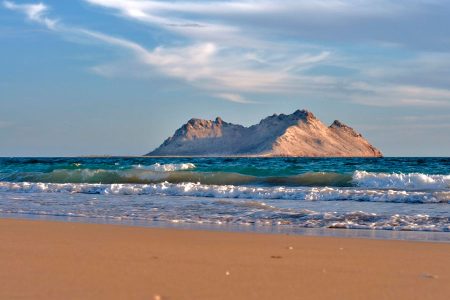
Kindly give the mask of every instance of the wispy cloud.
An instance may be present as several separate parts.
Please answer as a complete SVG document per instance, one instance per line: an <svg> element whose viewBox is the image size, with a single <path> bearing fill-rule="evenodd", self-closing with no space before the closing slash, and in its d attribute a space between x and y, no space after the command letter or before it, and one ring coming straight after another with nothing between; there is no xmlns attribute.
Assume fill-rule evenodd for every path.
<svg viewBox="0 0 450 300"><path fill-rule="evenodd" d="M351 98L355 102L366 105L386 107L403 106L445 107L450 107L450 90L444 89L411 86L395 85L376 86L361 82L357 82L350 85L352 88L352 93Z"/></svg>
<svg viewBox="0 0 450 300"><path fill-rule="evenodd" d="M326 60L331 54L325 50L315 53L302 52L294 56L292 48L289 52L273 54L251 47L232 47L225 43L211 42L201 39L195 39L183 46L158 46L150 50L135 42L103 33L79 27L68 26L46 16L49 8L42 4L16 4L9 1L4 3L6 8L25 13L29 19L45 25L49 28L64 35L80 36L131 51L140 62L148 65L166 76L182 79L195 86L217 92L221 91L228 95L230 90L244 92L267 92L292 90L298 88L300 77L296 72ZM131 17L139 19L143 18L147 21L157 22L169 28L173 28L172 24L193 24L184 22L179 23L175 20L148 16L144 17L138 8L140 3L148 7L163 5L159 3L136 2L137 7L128 7L129 3L119 1L114 3L124 9ZM203 38L217 34L216 30L222 31L224 27L206 24L208 33ZM192 31L205 30L198 26L182 26L190 29L181 29ZM93 70L100 74L105 74L104 69L95 66ZM109 3L105 0L104 5Z"/></svg>
<svg viewBox="0 0 450 300"><path fill-rule="evenodd" d="M449 25L450 21L446 21L450 6L448 2L433 0L377 0L321 0L317 1L303 0L281 0L275 1L263 0L259 1L245 0L213 1L209 0L199 1L104 0L83 0L93 5L111 10L125 18L165 28L185 36L198 38L221 39L225 37L239 37L244 30L250 39L254 36L289 36L303 39L307 38L336 41L374 41L411 47L444 49L449 47L445 40L448 32L442 28L443 23ZM417 21L421 21L421 32L432 32L432 34L417 34ZM228 43L234 41L227 38ZM393 26L397 30L390 30Z"/></svg>
<svg viewBox="0 0 450 300"><path fill-rule="evenodd" d="M91 5L130 21L163 30L167 35L164 43L148 48L128 38L120 37L78 26L67 25L58 19L50 17L50 8L44 4L17 4L12 1L3 1L5 8L25 14L26 18L71 39L80 37L133 53L133 61L162 76L182 80L198 88L208 91L212 96L237 103L251 103L246 95L262 93L294 93L300 97L336 99L367 105L384 106L449 106L450 91L445 83L438 86L409 78L411 66L424 56L418 55L408 61L401 57L395 63L371 60L363 56L359 61L334 44L338 39L369 44L384 50L414 48L419 52L428 47L439 49L445 46L445 30L434 25L443 23L439 10L450 12L450 6L438 1L421 0L409 1L403 0L393 1L345 0L311 1L302 0L258 1L243 0L213 1L83 0ZM431 37L422 36L416 40L405 39L412 33L411 25L418 19L428 18L434 16L424 25L428 31L436 29ZM113 76L121 70L100 64L90 69L101 76ZM443 53L435 64L422 64L427 67L415 68L437 74L436 70L446 64L440 63L447 54ZM355 75L318 71L321 67L335 70L349 68L354 70ZM385 28L396 24L402 35Z"/></svg>
<svg viewBox="0 0 450 300"><path fill-rule="evenodd" d="M11 10L18 11L24 13L29 20L37 22L42 24L51 29L54 29L57 23L57 19L52 19L46 16L48 12L49 8L45 4L41 3L33 4L17 4L13 2L9 1L3 1L4 7Z"/></svg>
<svg viewBox="0 0 450 300"><path fill-rule="evenodd" d="M247 99L241 96L241 95L229 93L218 93L220 94L216 94L215 96L228 101L236 103L245 104L253 104L257 103L257 102L250 100Z"/></svg>
<svg viewBox="0 0 450 300"><path fill-rule="evenodd" d="M449 124L450 124L450 114L428 114L426 115L422 114L420 115L405 115L398 118L401 120L407 122L412 122L419 123L428 122L441 123L445 122Z"/></svg>

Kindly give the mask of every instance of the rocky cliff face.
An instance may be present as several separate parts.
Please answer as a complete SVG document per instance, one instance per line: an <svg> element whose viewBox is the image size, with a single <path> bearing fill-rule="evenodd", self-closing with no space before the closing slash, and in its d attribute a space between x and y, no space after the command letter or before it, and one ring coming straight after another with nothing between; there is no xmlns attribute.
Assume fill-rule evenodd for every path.
<svg viewBox="0 0 450 300"><path fill-rule="evenodd" d="M281 114L275 114L264 119L258 124L248 127L225 122L220 118L213 120L191 119L179 129L159 147L146 155L153 156L294 156L317 157L378 157L382 156L381 152L373 146L358 133L350 127L336 120L331 126L326 126L310 112L305 110L299 110L289 115Z"/></svg>

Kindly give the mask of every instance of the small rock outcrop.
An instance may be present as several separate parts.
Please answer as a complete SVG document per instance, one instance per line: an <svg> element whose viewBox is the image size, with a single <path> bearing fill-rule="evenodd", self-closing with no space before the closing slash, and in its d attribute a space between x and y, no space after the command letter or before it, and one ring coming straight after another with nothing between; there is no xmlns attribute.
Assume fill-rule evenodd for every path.
<svg viewBox="0 0 450 300"><path fill-rule="evenodd" d="M381 157L382 153L372 145L360 134L350 127L337 120L329 126L325 125L310 112L306 110L298 110L289 115L281 114L275 114L264 119L258 124L248 127L225 122L219 116L215 120L191 119L181 127L158 148L146 155L150 156L259 156L263 157L278 156L321 157Z"/></svg>

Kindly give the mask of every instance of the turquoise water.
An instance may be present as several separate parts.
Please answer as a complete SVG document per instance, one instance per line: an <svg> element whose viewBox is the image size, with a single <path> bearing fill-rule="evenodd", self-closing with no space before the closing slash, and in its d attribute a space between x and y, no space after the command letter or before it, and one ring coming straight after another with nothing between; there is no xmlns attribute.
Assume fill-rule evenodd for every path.
<svg viewBox="0 0 450 300"><path fill-rule="evenodd" d="M24 214L34 216L59 216L166 223L227 225L233 224L263 228L345 228L354 229L450 232L450 158L157 158L135 157L102 157L98 158L0 158L0 211L3 215Z"/></svg>

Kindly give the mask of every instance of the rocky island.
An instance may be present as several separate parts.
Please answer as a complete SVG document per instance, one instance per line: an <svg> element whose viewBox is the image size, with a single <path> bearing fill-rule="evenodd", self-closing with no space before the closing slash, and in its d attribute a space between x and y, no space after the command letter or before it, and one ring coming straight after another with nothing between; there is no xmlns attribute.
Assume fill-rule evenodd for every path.
<svg viewBox="0 0 450 300"><path fill-rule="evenodd" d="M150 156L246 156L269 157L283 156L302 157L381 157L382 153L368 142L363 136L350 127L337 120L328 127L307 110L298 110L289 115L281 114L275 114L264 119L258 124L249 127L225 122L218 116L214 121L192 118L155 150L146 155Z"/></svg>

